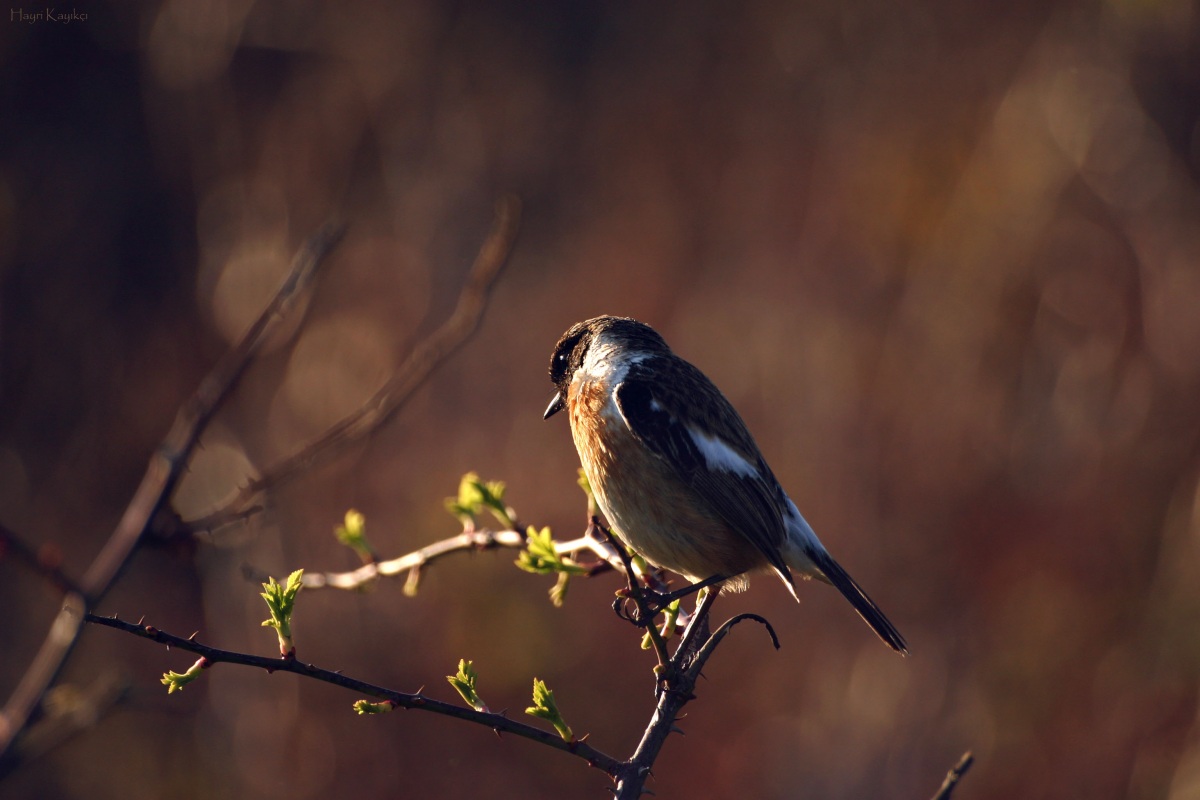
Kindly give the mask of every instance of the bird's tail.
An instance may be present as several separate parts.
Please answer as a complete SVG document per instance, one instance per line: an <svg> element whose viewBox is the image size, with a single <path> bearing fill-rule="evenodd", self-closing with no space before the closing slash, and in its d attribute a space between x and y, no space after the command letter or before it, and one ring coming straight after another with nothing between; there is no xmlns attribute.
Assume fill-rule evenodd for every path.
<svg viewBox="0 0 1200 800"><path fill-rule="evenodd" d="M821 575L843 595L851 604L860 616L888 646L902 655L908 655L908 649L904 638L886 616L866 593L842 567L823 549L818 552L810 552L806 554L820 571Z"/></svg>
<svg viewBox="0 0 1200 800"><path fill-rule="evenodd" d="M907 645L903 637L869 596L829 554L821 543L813 530L792 502L788 499L785 517L788 533L783 549L782 556L788 567L806 577L814 577L829 583L841 592L863 619L888 646L902 655L908 655ZM791 575L780 572L795 597L795 586Z"/></svg>

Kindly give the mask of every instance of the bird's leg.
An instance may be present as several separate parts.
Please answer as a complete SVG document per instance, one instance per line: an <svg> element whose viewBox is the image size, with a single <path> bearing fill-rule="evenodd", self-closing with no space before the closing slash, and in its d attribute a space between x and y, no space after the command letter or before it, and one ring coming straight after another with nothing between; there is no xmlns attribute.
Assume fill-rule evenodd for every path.
<svg viewBox="0 0 1200 800"><path fill-rule="evenodd" d="M622 563L627 580L627 589L629 596L633 596L637 593L636 576L631 557L625 547L607 526L602 523L597 515L591 514L589 519L585 535L607 542L615 551Z"/></svg>
<svg viewBox="0 0 1200 800"><path fill-rule="evenodd" d="M648 586L636 587L631 572L629 587L618 594L624 594L614 604L614 608L621 617L640 627L648 627L657 615L665 611L674 603L692 594L706 589L725 580L726 576L718 574L671 592L662 592ZM630 614L625 608L622 599L633 599L638 608Z"/></svg>
<svg viewBox="0 0 1200 800"><path fill-rule="evenodd" d="M634 567L629 552L608 527L602 524L598 516L590 515L586 534L604 539L614 548L623 564L627 579L627 588L621 591L613 606L618 616L640 627L646 627L652 623L654 618L676 601L726 580L728 576L717 574L674 591L664 592L650 585L655 580L649 575L642 575L644 586L639 588L637 581L638 574ZM632 612L627 611L622 600L633 599L637 608Z"/></svg>
<svg viewBox="0 0 1200 800"><path fill-rule="evenodd" d="M674 602L726 580L728 576L717 574L674 591L664 593L648 588L644 590L650 595L647 599L650 607L657 613L663 610ZM698 602L697 609L704 600L702 597Z"/></svg>
<svg viewBox="0 0 1200 800"><path fill-rule="evenodd" d="M665 605L653 609L647 597L656 598L662 594L650 588L643 589L638 586L636 570L629 552L608 527L602 524L598 516L592 514L589 519L587 535L604 539L616 552L622 563L627 580L626 588L618 591L617 596L613 603L613 611L621 618L643 628L649 626L657 614ZM632 611L627 608L631 600L634 606Z"/></svg>

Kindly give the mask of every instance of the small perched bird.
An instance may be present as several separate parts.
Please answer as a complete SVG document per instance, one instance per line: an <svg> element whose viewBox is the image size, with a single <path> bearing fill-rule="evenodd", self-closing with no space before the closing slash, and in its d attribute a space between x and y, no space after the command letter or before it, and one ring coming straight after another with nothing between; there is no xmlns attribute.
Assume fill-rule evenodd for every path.
<svg viewBox="0 0 1200 800"><path fill-rule="evenodd" d="M773 569L798 601L793 573L827 582L839 590L878 636L893 649L906 655L906 641L878 607L831 556L775 478L740 416L717 387L697 368L674 354L659 334L645 324L629 318L601 316L574 325L557 341L550 363L550 379L558 390L544 414L545 420L566 407L576 449L599 506L621 540L648 561L697 582L718 577L724 590L741 591L748 585L747 572Z"/></svg>

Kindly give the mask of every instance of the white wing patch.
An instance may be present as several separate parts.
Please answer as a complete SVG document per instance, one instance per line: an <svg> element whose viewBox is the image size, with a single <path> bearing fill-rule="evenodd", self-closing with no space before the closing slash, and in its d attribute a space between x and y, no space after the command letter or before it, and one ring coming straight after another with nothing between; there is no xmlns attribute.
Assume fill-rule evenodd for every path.
<svg viewBox="0 0 1200 800"><path fill-rule="evenodd" d="M756 477L758 473L758 468L721 439L707 434L689 426L687 430L697 448L704 458L708 468L747 477Z"/></svg>

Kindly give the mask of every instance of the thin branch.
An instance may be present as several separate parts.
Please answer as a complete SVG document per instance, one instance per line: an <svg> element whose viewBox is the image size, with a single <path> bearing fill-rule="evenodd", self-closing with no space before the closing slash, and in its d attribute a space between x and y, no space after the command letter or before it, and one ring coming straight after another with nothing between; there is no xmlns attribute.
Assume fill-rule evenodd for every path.
<svg viewBox="0 0 1200 800"><path fill-rule="evenodd" d="M695 661L689 668L697 678L704 664L711 656L719 644L737 624L748 621L757 622L765 628L771 639L775 650L782 649L779 639L771 623L760 615L752 613L741 613L729 619L709 637L697 653Z"/></svg>
<svg viewBox="0 0 1200 800"><path fill-rule="evenodd" d="M189 523L194 530L213 530L243 517L261 494L276 489L366 437L391 420L429 376L471 337L479 325L496 278L507 261L515 242L520 220L520 201L511 194L498 200L493 225L472 266L453 313L437 330L415 347L390 380L362 406L329 428L317 439L245 485L222 508Z"/></svg>
<svg viewBox="0 0 1200 800"><path fill-rule="evenodd" d="M345 590L358 590L379 578L402 575L423 567L449 555L456 553L502 548L520 549L527 546L526 534L511 529L496 531L489 529L468 528L460 534L437 542L397 558L368 564L351 571L318 573L305 571L302 582L306 589L334 588ZM555 542L555 550L561 555L571 556L586 551L594 553L602 559L597 568L589 572L589 577L613 567L607 559L617 557L602 543L584 535L574 540Z"/></svg>
<svg viewBox="0 0 1200 800"><path fill-rule="evenodd" d="M86 622L113 628L200 655L197 666L202 669L219 662L261 668L269 672L284 671L346 688L400 707L426 710L517 735L579 757L613 777L617 800L640 799L653 765L671 732L680 732L676 724L683 708L694 698L694 688L708 659L737 624L750 620L765 626L777 650L780 642L767 620L755 614L740 614L726 621L715 633L707 636L707 618L718 593L708 590L692 615L673 656L667 657L661 636L655 639L659 660L659 689L657 706L632 757L622 762L575 738L568 742L558 735L497 714L435 700L422 694L401 693L289 658L264 657L209 647L191 638L185 639L140 623L135 624L87 613ZM410 572L453 553L485 548L526 547L526 536L515 530L476 530L469 521L462 533L396 559L370 564L348 573L304 574L306 587L358 588L380 577ZM613 561L630 576L635 574L630 558L595 517L584 536L569 542L555 542L556 551L562 554L590 551L600 556L599 564L610 565ZM628 600L638 604L638 614L648 618L653 613L635 579L630 581ZM599 534L610 536L606 542Z"/></svg>
<svg viewBox="0 0 1200 800"><path fill-rule="evenodd" d="M720 643L738 623L749 620L763 624L770 634L775 648L779 648L778 638L769 623L763 617L753 614L740 614L728 620L697 649L693 651L695 632L705 625L717 593L711 592L704 596L684 633L680 646L672 657L666 687L661 693L654 713L633 756L622 765L617 781L616 794L617 800L637 800L645 792L644 785L651 773L651 769L670 733L682 731L675 724L682 710L695 696L693 691L705 665Z"/></svg>
<svg viewBox="0 0 1200 800"><path fill-rule="evenodd" d="M953 792L961 779L973 764L974 757L971 751L967 751L947 774L942 785L931 800L951 800Z"/></svg>
<svg viewBox="0 0 1200 800"><path fill-rule="evenodd" d="M339 241L344 227L330 222L310 237L295 256L288 275L278 292L238 345L221 359L180 410L166 438L151 459L147 471L118 524L74 591L65 596L64 602L41 647L0 713L0 776L12 768L17 761L12 745L61 669L78 638L87 608L102 598L164 508L200 436L245 369L315 277L317 268Z"/></svg>
<svg viewBox="0 0 1200 800"><path fill-rule="evenodd" d="M220 360L181 409L170 432L151 461L150 467L118 527L84 577L83 584L85 594L93 604L108 587L128 559L156 513L173 490L200 435L264 343L272 336L315 277L318 266L344 235L344 225L327 223L307 240L295 257L286 279L272 300L238 344Z"/></svg>
<svg viewBox="0 0 1200 800"><path fill-rule="evenodd" d="M356 693L387 701L398 707L427 711L484 726L498 732L512 734L581 758L590 765L615 776L621 767L620 761L598 750L583 740L566 741L557 734L511 719L499 713L488 713L434 699L419 693L405 693L382 687L290 658L266 657L219 649L202 644L193 638L183 638L162 631L152 626L125 622L113 617L98 616L90 613L86 615L86 622L112 628L201 656L209 667L220 662L264 669L269 673L287 672L348 689Z"/></svg>
<svg viewBox="0 0 1200 800"><path fill-rule="evenodd" d="M333 588L347 590L358 590L380 578L401 575L424 566L453 553L482 550L503 547L520 548L525 546L525 535L514 530L493 531L489 529L473 529L437 542L397 558L366 564L352 571L319 573L306 571L303 577L303 584L306 589Z"/></svg>

